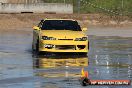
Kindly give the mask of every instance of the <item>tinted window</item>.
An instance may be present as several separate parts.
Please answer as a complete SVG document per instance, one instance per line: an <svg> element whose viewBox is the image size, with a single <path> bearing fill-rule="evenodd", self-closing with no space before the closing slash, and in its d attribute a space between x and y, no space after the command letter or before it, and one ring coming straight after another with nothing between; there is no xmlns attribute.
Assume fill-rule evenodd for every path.
<svg viewBox="0 0 132 88"><path fill-rule="evenodd" d="M80 24L79 26L77 21L65 20L47 20L45 21L44 21L41 29L44 30L68 30L77 31L81 31Z"/></svg>

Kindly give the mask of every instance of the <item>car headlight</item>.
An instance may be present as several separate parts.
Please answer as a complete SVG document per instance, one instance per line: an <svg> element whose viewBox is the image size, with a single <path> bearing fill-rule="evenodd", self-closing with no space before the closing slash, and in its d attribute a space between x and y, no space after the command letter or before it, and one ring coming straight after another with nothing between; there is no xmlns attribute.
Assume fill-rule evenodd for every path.
<svg viewBox="0 0 132 88"><path fill-rule="evenodd" d="M45 40L55 40L57 39L53 37L43 36L42 35L42 39Z"/></svg>
<svg viewBox="0 0 132 88"><path fill-rule="evenodd" d="M75 41L86 41L87 39L87 37L84 37L80 38L76 38Z"/></svg>

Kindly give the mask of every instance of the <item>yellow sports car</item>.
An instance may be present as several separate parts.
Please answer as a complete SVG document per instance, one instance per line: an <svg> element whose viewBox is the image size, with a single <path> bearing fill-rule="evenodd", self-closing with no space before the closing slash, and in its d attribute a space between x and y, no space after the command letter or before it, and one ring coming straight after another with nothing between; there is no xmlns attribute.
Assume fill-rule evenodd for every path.
<svg viewBox="0 0 132 88"><path fill-rule="evenodd" d="M68 19L43 19L45 20L41 20L41 22L37 25L39 26L34 26L33 29L34 29L33 32L33 40L32 49L38 52L44 51L47 52L74 52L87 53L88 51L89 46L88 42L88 38L85 34L85 31L88 29L86 28L81 29L81 28L77 21L76 20Z"/></svg>

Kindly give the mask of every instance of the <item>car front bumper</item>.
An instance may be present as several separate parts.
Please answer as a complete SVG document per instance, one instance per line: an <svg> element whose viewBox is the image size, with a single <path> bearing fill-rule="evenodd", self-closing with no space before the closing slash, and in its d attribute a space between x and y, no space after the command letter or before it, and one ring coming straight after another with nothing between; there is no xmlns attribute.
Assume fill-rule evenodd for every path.
<svg viewBox="0 0 132 88"><path fill-rule="evenodd" d="M73 41L69 40L40 40L39 51L54 52L82 52L87 53L88 51L88 41L75 41L71 40Z"/></svg>

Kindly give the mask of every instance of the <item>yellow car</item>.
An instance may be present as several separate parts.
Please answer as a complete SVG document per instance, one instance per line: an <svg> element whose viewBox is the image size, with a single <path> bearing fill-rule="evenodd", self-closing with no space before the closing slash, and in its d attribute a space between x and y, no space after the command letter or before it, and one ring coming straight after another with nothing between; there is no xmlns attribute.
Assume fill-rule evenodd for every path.
<svg viewBox="0 0 132 88"><path fill-rule="evenodd" d="M88 47L89 49L88 44L89 46L88 42L88 38L86 34L85 36L85 31L88 29L86 28L81 29L81 28L77 21L76 20L68 19L43 19L45 20L41 20L41 22L37 25L39 26L34 26L33 29L34 29L33 32L33 40L32 49L38 52L44 51L45 52L70 52L87 53L88 51Z"/></svg>

